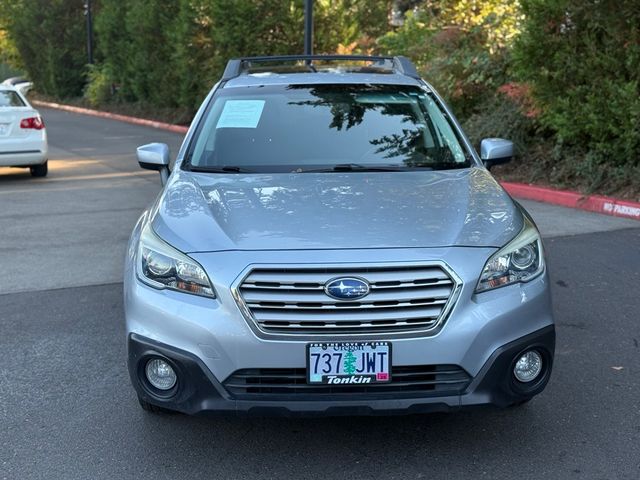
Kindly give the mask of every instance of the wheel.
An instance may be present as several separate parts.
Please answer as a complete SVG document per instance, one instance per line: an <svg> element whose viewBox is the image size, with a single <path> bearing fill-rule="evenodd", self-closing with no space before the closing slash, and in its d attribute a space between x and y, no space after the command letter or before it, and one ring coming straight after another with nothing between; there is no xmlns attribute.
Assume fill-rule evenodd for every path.
<svg viewBox="0 0 640 480"><path fill-rule="evenodd" d="M140 397L138 395L138 401L142 409L148 412L155 413L153 414L166 413L173 413L172 411L155 405L148 402L144 400Z"/></svg>
<svg viewBox="0 0 640 480"><path fill-rule="evenodd" d="M47 175L48 171L48 161L46 161L42 164L33 166L30 167L30 172L33 177L44 177Z"/></svg>

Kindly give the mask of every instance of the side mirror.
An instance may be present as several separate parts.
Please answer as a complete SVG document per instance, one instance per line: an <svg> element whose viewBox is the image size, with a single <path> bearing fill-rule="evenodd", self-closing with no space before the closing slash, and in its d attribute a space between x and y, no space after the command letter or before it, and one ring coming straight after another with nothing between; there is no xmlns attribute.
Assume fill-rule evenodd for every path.
<svg viewBox="0 0 640 480"><path fill-rule="evenodd" d="M146 169L159 171L162 185L166 184L169 174L170 153L168 145L161 143L152 143L138 147L136 152L138 161L141 168Z"/></svg>
<svg viewBox="0 0 640 480"><path fill-rule="evenodd" d="M487 169L491 169L492 166L507 163L512 160L514 153L514 143L508 140L497 138L487 138L482 140L480 148L481 152L480 153L481 159Z"/></svg>

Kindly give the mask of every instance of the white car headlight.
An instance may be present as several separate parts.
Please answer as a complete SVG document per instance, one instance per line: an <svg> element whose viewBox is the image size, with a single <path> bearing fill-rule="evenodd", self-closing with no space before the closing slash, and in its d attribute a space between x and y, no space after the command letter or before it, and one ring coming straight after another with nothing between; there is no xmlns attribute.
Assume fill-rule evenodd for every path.
<svg viewBox="0 0 640 480"><path fill-rule="evenodd" d="M480 292L515 283L530 281L544 270L544 263L541 239L539 233L531 221L525 216L524 226L520 234L491 257L485 265L475 292Z"/></svg>
<svg viewBox="0 0 640 480"><path fill-rule="evenodd" d="M139 279L152 287L161 289L166 288L197 295L215 298L215 294L210 281L205 271L196 261L172 247L157 236L153 231L149 223L147 223L141 233L138 249L137 268L137 274Z"/></svg>

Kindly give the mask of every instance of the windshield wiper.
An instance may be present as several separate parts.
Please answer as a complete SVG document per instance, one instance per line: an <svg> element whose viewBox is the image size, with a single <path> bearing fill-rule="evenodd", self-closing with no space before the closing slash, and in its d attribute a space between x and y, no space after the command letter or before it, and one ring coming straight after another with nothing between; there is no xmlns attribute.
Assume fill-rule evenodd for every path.
<svg viewBox="0 0 640 480"><path fill-rule="evenodd" d="M346 163L344 164L337 164L332 167L315 169L304 169L300 168L293 171L297 173L312 173L335 172L383 172L406 171L417 168L418 169L430 170L432 167L426 166L411 167L400 165L364 165L352 163Z"/></svg>
<svg viewBox="0 0 640 480"><path fill-rule="evenodd" d="M255 173L254 170L244 168L236 166L207 167L202 167L190 165L188 170L193 172L212 173Z"/></svg>

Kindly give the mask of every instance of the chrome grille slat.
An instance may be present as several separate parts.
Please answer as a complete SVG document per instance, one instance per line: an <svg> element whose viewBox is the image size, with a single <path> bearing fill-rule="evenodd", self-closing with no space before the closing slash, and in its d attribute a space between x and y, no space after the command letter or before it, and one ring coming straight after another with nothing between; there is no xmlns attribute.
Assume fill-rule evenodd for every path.
<svg viewBox="0 0 640 480"><path fill-rule="evenodd" d="M331 303L336 304L335 300L325 294L323 290L310 292L300 292L295 289L291 289L287 291L259 290L252 290L243 292L243 298L247 304L267 302L283 302L288 304L292 304L305 302L314 303ZM390 301L406 302L416 299L424 299L445 300L450 296L451 290L451 286L436 286L434 287L424 288L406 289L398 291L380 291L372 290L371 293L357 302L361 303L371 304L375 302Z"/></svg>
<svg viewBox="0 0 640 480"><path fill-rule="evenodd" d="M418 324L431 324L435 322L435 319L423 318L417 318L410 321L406 320L398 320L394 319L386 320L377 320L373 322L363 321L350 321L346 322L324 321L302 322L274 321L269 321L261 322L261 325L271 326L279 328L291 328L312 329L320 327L337 328L347 329L358 327L402 326L412 326Z"/></svg>
<svg viewBox="0 0 640 480"><path fill-rule="evenodd" d="M440 267L434 267L411 269L410 273L403 272L403 268L391 267L393 268L347 268L335 270L331 269L317 269L311 268L302 270L298 269L266 270L259 271L255 270L245 282L256 283L256 282L285 284L304 283L324 285L328 281L339 276L350 276L366 278L372 284L393 281L393 282L410 283L416 280L443 279L450 279Z"/></svg>
<svg viewBox="0 0 640 480"><path fill-rule="evenodd" d="M272 290L278 291L281 290L293 290L301 292L306 291L315 292L320 291L324 291L324 285L313 286L298 284L297 285L284 283L278 284L257 284L245 282L242 287L244 289L248 291L254 289L267 291ZM396 284L371 284L371 290L387 290L402 289L421 288L434 286L453 285L453 282L449 279L444 279L426 283L403 282Z"/></svg>
<svg viewBox="0 0 640 480"><path fill-rule="evenodd" d="M353 267L331 266L325 268L311 267L257 267L250 271L237 288L238 300L245 308L250 319L262 332L309 335L407 332L414 330L428 330L434 328L447 310L459 284L441 265L418 266L394 265L390 266ZM356 300L337 300L324 293L324 284L338 277L354 277L366 280L370 286L370 294Z"/></svg>
<svg viewBox="0 0 640 480"><path fill-rule="evenodd" d="M302 310L307 311L318 310L323 311L332 310L346 312L357 310L384 309L395 308L429 306L446 304L447 299L416 299L411 302L397 302L393 304L378 305L374 304L361 302L357 305L349 304L336 305L331 303L325 302L321 304L318 302L292 302L275 305L264 302L262 303L256 303L246 302L251 309L263 309ZM269 302L272 303L281 303L279 302Z"/></svg>
<svg viewBox="0 0 640 480"><path fill-rule="evenodd" d="M269 320L274 321L296 321L300 318L300 322L310 321L315 322L334 321L339 318L345 322L355 321L384 320L388 320L420 318L426 317L433 318L437 318L441 310L441 306L432 306L427 305L423 306L393 310L383 309L367 309L351 310L347 313L339 308L330 311L323 309L319 309L313 312L301 311L302 309L293 310L283 309L276 311L273 309L252 309L255 318L260 322ZM344 318L347 314L349 318Z"/></svg>

